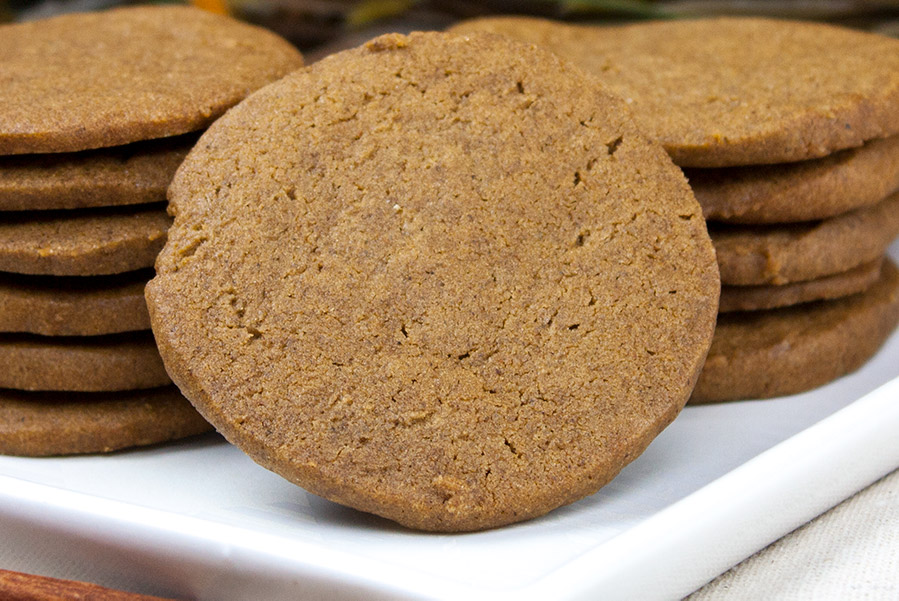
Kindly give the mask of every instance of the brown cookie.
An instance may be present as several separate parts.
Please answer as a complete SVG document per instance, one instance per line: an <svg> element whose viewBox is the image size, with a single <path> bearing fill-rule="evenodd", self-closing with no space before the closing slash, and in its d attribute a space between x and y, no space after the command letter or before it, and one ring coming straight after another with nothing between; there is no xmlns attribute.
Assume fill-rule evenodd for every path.
<svg viewBox="0 0 899 601"><path fill-rule="evenodd" d="M165 242L166 232L171 222L164 205L141 205L137 207L86 209L75 211L54 211L12 212L0 214L0 271L27 274L77 276L114 274L150 267Z"/></svg>
<svg viewBox="0 0 899 601"><path fill-rule="evenodd" d="M722 286L719 308L720 313L739 311L749 311L778 308L819 300L834 299L864 291L878 280L883 259L879 258L874 261L862 264L848 271L807 281L781 285L737 286Z"/></svg>
<svg viewBox="0 0 899 601"><path fill-rule="evenodd" d="M685 173L707 219L739 223L777 223L823 219L878 202L899 188L899 135L884 139L873 140L858 148L841 151L820 159L775 165L710 169L686 169Z"/></svg>
<svg viewBox="0 0 899 601"><path fill-rule="evenodd" d="M149 269L119 275L84 277L34 276L0 273L0 332L21 332L53 336L89 336L150 329L149 318L144 297L144 285L153 275L153 271Z"/></svg>
<svg viewBox="0 0 899 601"><path fill-rule="evenodd" d="M721 18L648 22L622 26L578 26L525 17L500 17L467 21L451 29L457 32L487 31L542 45L595 75L627 101L645 134L664 145L676 163L683 166L712 167L790 162L826 156L838 150L858 146L868 140L899 134L899 40L825 24L756 18Z"/></svg>
<svg viewBox="0 0 899 601"><path fill-rule="evenodd" d="M820 221L777 225L728 225L710 222L708 228L718 256L722 285L777 285L820 278L847 271L861 264L875 260L882 255L899 232L899 191L877 204Z"/></svg>
<svg viewBox="0 0 899 601"><path fill-rule="evenodd" d="M0 373L0 387L22 390L75 391L114 391L156 387L170 383L150 332L134 332L130 333L84 337L47 337L22 334L0 334L0 364L5 367Z"/></svg>
<svg viewBox="0 0 899 601"><path fill-rule="evenodd" d="M142 446L174 440L210 431L212 427L198 414L173 385L160 388L124 392L64 393L0 390L0 453L12 455L41 456L109 452L130 447Z"/></svg>
<svg viewBox="0 0 899 601"><path fill-rule="evenodd" d="M689 393L712 333L719 287L713 253L698 206L683 178L660 147L644 140L621 103L587 76L548 52L495 36L456 36L428 33L378 37L362 47L331 56L256 93L211 126L178 172L169 191L176 222L147 290L152 325L172 377L205 417L255 460L319 495L417 528L444 531L488 528L533 517L598 490L674 418Z"/></svg>
<svg viewBox="0 0 899 601"><path fill-rule="evenodd" d="M793 394L812 389L853 371L869 359L889 336L899 322L899 269L888 259L883 266L880 279L867 292L839 299L767 311L733 313L720 315L711 349L690 401L694 404L730 400L772 397Z"/></svg>
<svg viewBox="0 0 899 601"><path fill-rule="evenodd" d="M91 13L70 14L37 21L0 26L0 154L67 152L125 144L136 141L174 135L202 129L254 90L302 66L302 57L291 45L271 32L225 17L185 6L142 6Z"/></svg>
<svg viewBox="0 0 899 601"><path fill-rule="evenodd" d="M166 190L175 171L196 140L196 134L136 143L125 146L83 152L0 157L0 211L63 209L141 204L165 201Z"/></svg>

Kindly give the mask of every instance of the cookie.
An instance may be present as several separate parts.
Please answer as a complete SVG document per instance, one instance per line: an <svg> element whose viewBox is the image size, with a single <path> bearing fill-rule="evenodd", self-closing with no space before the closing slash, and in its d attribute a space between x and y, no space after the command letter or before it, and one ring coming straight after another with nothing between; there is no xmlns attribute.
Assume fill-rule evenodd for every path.
<svg viewBox="0 0 899 601"><path fill-rule="evenodd" d="M861 264L875 260L882 255L899 232L899 191L877 204L821 221L773 225L728 225L710 222L708 228L718 256L722 285L777 285L820 278L849 270Z"/></svg>
<svg viewBox="0 0 899 601"><path fill-rule="evenodd" d="M0 362L5 368L0 373L0 388L10 388L22 390L77 391L114 391L156 387L170 383L154 343L152 335L147 331L103 336L79 337L47 337L19 334L0 334Z"/></svg>
<svg viewBox="0 0 899 601"><path fill-rule="evenodd" d="M57 211L12 212L0 214L0 271L26 274L71 276L115 274L150 267L165 242L166 232L171 222L164 205L141 205L137 207L127 207Z"/></svg>
<svg viewBox="0 0 899 601"><path fill-rule="evenodd" d="M868 140L899 134L899 40L831 25L759 18L719 18L649 22L620 26L574 26L533 18L499 17L463 22L450 30L463 33L485 30L541 45L595 75L628 102L644 133L664 146L679 166L713 167L790 162L822 157L843 149L859 146Z"/></svg>
<svg viewBox="0 0 899 601"><path fill-rule="evenodd" d="M580 71L550 53L495 36L421 34L381 36L359 48L336 54L259 91L210 127L179 170L169 191L175 223L147 291L151 322L167 367L183 392L224 435L258 462L318 495L416 528L440 531L478 530L531 518L594 492L637 455L679 412L704 357L715 319L719 286L714 255L698 206L683 177L660 147L642 138L621 102Z"/></svg>
<svg viewBox="0 0 899 601"><path fill-rule="evenodd" d="M882 257L874 261L862 264L848 271L816 279L784 285L736 286L722 286L719 308L720 313L739 311L750 311L789 306L819 300L839 298L864 291L879 279Z"/></svg>
<svg viewBox="0 0 899 601"><path fill-rule="evenodd" d="M141 204L165 201L166 190L176 169L196 141L196 135L187 135L86 152L0 157L0 211L63 209Z"/></svg>
<svg viewBox="0 0 899 601"><path fill-rule="evenodd" d="M725 168L719 169L686 169L685 173L707 219L739 223L776 223L824 219L878 202L899 188L899 135L889 138L870 141L861 147L838 152L821 159L776 165Z"/></svg>
<svg viewBox="0 0 899 601"><path fill-rule="evenodd" d="M125 448L154 444L179 439L209 431L211 427L192 407L173 385L147 390L101 393L64 393L0 390L0 453L9 455L42 456L109 452Z"/></svg>
<svg viewBox="0 0 899 601"><path fill-rule="evenodd" d="M84 277L33 276L0 273L0 332L21 332L53 336L89 336L150 329L149 318L144 297L144 285L153 275L153 271L148 269L119 275Z"/></svg>
<svg viewBox="0 0 899 601"><path fill-rule="evenodd" d="M0 26L0 154L67 152L121 145L141 140L170 136L202 129L251 92L303 65L301 55L291 45L271 32L226 17L184 6L141 6L91 13L69 14L48 19Z"/></svg>
<svg viewBox="0 0 899 601"><path fill-rule="evenodd" d="M774 310L720 315L711 349L690 401L694 404L718 401L772 397L793 394L815 388L857 369L875 353L899 323L899 269L888 259L883 266L879 280L866 292L840 299Z"/></svg>

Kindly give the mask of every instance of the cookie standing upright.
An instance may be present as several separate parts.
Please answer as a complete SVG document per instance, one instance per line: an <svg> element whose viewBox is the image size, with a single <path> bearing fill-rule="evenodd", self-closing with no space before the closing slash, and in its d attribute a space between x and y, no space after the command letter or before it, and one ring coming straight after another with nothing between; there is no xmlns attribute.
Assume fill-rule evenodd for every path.
<svg viewBox="0 0 899 601"><path fill-rule="evenodd" d="M622 103L588 76L545 51L493 36L460 36L432 33L378 37L361 48L334 55L259 91L211 126L180 170L169 192L175 221L147 291L151 320L167 369L184 393L220 431L258 462L319 495L417 528L445 531L481 529L531 518L598 490L676 416L694 383L712 333L719 286L715 259L698 206L681 174L659 146L649 143L636 129Z"/></svg>
<svg viewBox="0 0 899 601"><path fill-rule="evenodd" d="M0 333L0 351L6 367L0 386L23 390L0 398L0 452L31 454L97 452L180 437L209 429L170 385L149 329L143 286L171 222L163 203L172 176L203 128L249 93L303 65L301 55L286 41L263 29L185 6L146 6L56 17L34 22L0 26L0 151L0 208L0 271ZM83 391L66 406L63 391Z"/></svg>

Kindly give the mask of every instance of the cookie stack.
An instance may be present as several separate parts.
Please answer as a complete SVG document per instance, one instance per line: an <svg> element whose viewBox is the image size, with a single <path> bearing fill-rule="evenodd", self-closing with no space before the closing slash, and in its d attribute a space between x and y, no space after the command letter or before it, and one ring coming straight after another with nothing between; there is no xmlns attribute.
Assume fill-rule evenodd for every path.
<svg viewBox="0 0 899 601"><path fill-rule="evenodd" d="M164 244L171 221L165 205L166 188L203 128L249 93L302 65L300 54L280 38L262 30L193 9L173 6L120 9L106 13L74 15L3 27L0 42L0 336L0 452L33 455L97 452L170 440L210 429L170 382L156 348L143 295L144 284L152 277L155 257Z"/></svg>
<svg viewBox="0 0 899 601"><path fill-rule="evenodd" d="M826 25L747 18L731 18L649 23L617 27L572 26L531 18L494 18L465 22L453 28L458 32L489 31L545 46L591 73L626 100L643 132L661 143L686 174L706 216L722 274L721 314L712 347L690 402L702 402L786 395L816 387L857 368L878 349L899 321L899 275L884 253L899 230L899 41Z"/></svg>

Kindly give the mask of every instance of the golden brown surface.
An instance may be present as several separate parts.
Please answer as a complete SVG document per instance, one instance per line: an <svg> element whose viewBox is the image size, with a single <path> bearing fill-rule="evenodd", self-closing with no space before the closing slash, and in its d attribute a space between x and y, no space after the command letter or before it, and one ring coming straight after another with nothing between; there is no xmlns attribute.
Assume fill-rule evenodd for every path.
<svg viewBox="0 0 899 601"><path fill-rule="evenodd" d="M183 6L142 6L91 13L72 14L31 22L0 26L0 154L67 152L125 144L140 140L175 135L202 129L249 93L303 65L301 56L291 45L271 32L225 17Z"/></svg>
<svg viewBox="0 0 899 601"><path fill-rule="evenodd" d="M71 211L45 211L0 213L0 270L25 274L73 276L116 274L152 266L156 256L164 244L167 230L171 223L164 206L159 204L133 207L86 209Z"/></svg>
<svg viewBox="0 0 899 601"><path fill-rule="evenodd" d="M739 223L775 223L823 219L878 202L899 188L899 135L889 138L871 141L858 148L841 151L820 159L777 165L707 169L686 169L685 173L707 219Z"/></svg>
<svg viewBox="0 0 899 601"><path fill-rule="evenodd" d="M867 140L899 134L899 40L829 25L754 18L724 18L652 22L621 26L573 26L527 17L502 17L473 20L453 27L456 32L487 31L542 45L594 74L628 102L644 133L665 147L679 166L710 167L779 163L822 157L841 149L859 146Z"/></svg>
<svg viewBox="0 0 899 601"><path fill-rule="evenodd" d="M899 269L888 259L883 266L879 281L864 293L808 305L764 311L726 314L719 317L713 342L698 382L690 400L692 404L718 401L774 397L797 393L815 388L853 371L861 366L877 351L899 322Z"/></svg>
<svg viewBox="0 0 899 601"><path fill-rule="evenodd" d="M84 152L0 157L0 210L31 210L66 209L139 204L165 201L166 191L174 173L196 140L196 134L136 143L130 145Z"/></svg>
<svg viewBox="0 0 899 601"><path fill-rule="evenodd" d="M212 430L173 385L147 390L116 392L68 393L0 390L0 454L42 456L109 452L125 448L160 443L198 434ZM0 581L0 594L4 590Z"/></svg>
<svg viewBox="0 0 899 601"><path fill-rule="evenodd" d="M848 271L812 280L781 285L739 286L722 286L719 308L719 312L748 311L784 307L812 301L838 298L864 291L879 278L883 258L879 258L874 261L862 264Z"/></svg>
<svg viewBox="0 0 899 601"><path fill-rule="evenodd" d="M892 241L899 233L899 191L877 204L820 221L777 225L727 225L709 222L709 230L718 256L722 285L777 285L820 278L846 271L883 255Z"/></svg>
<svg viewBox="0 0 899 601"><path fill-rule="evenodd" d="M211 127L177 174L169 193L176 221L147 290L151 321L168 369L183 392L215 426L256 461L319 495L417 528L447 531L482 529L531 518L596 491L637 455L675 417L689 393L713 332L719 286L714 257L697 202L665 152L639 135L619 100L606 94L593 80L547 52L491 36L456 37L433 33L379 37L361 48L335 55L258 92Z"/></svg>
<svg viewBox="0 0 899 601"><path fill-rule="evenodd" d="M107 391L128 390L161 386L170 383L150 332L131 332L131 333L84 337L49 337L20 334L0 334L0 365L5 366L0 372L0 387L21 390L72 391Z"/></svg>
<svg viewBox="0 0 899 601"><path fill-rule="evenodd" d="M144 285L153 275L153 270L143 270L119 275L86 277L34 276L0 273L0 332L22 332L53 336L88 336L150 329L150 324L144 296Z"/></svg>

